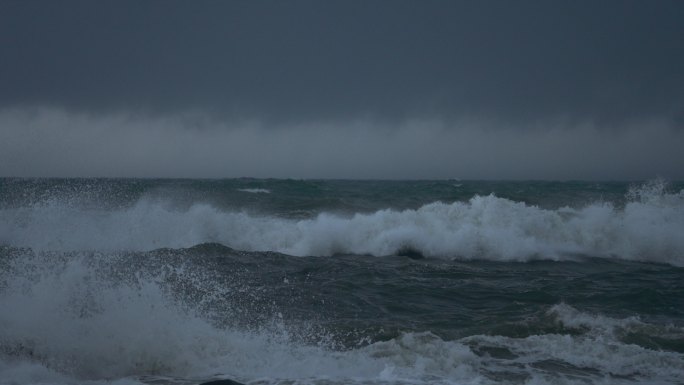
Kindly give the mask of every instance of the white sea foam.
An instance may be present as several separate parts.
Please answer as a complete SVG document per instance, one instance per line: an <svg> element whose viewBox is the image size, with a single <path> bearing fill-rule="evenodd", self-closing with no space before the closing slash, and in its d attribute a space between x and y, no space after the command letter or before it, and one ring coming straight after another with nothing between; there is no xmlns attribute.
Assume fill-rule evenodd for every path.
<svg viewBox="0 0 684 385"><path fill-rule="evenodd" d="M537 376L547 376L551 373L544 373L546 365L553 365L556 370L562 368L569 372L576 372L579 377L590 377L585 373L580 375L579 372L588 370L597 372L606 377L615 377L612 383L619 383L618 378L622 377L634 382L676 384L684 373L684 356L678 353L650 350L634 344L624 344L601 335L594 337L553 334L547 334L518 338L499 336L480 335L465 338L462 342L472 346L508 349L516 358L505 360L492 360L486 363L487 366L499 371L505 371L507 367L526 366L534 368L532 372Z"/></svg>
<svg viewBox="0 0 684 385"><path fill-rule="evenodd" d="M164 375L173 378L210 378L218 373L245 381L259 379L266 384L290 379L302 383L331 380L341 383L385 381L422 381L430 378L474 382L481 376L475 372L477 358L467 347L457 342L444 341L428 333L408 334L396 339L349 351L336 351L323 344L298 343L287 328L276 322L270 327L253 330L241 330L213 325L177 298L170 296L158 277L141 278L127 283L106 280L101 272L83 258L69 258L61 261L53 256L27 255L16 259L0 279L0 368L0 384L92 384L118 380L120 384L133 383L144 376Z"/></svg>
<svg viewBox="0 0 684 385"><path fill-rule="evenodd" d="M255 251L276 251L294 255L314 255L325 256L341 253L366 254L378 256L389 255L409 249L431 257L517 261L533 259L561 259L584 255L684 265L684 190L677 193L664 193L662 185L653 184L630 192L631 201L620 207L602 201L579 208L546 209L494 196L476 196L466 202L432 203L415 210L381 210L373 213L348 216L324 213L310 219L298 220L223 210L208 204L196 203L188 208L178 209L157 200L142 199L131 207L114 211L78 208L53 201L27 207L0 210L0 244L44 250L98 250L103 251L126 250L149 250L162 247L181 248L207 242L218 242L236 249Z"/></svg>
<svg viewBox="0 0 684 385"><path fill-rule="evenodd" d="M566 327L587 329L583 333L533 335L521 338L492 335L476 335L452 341L446 341L429 332L406 333L392 339L349 350L335 350L325 343L309 344L298 342L291 330L275 321L273 327L251 330L215 326L181 300L170 295L159 277L138 277L131 282L107 280L99 268L82 258L57 258L53 256L27 255L15 259L0 277L0 349L0 384L136 384L161 375L184 384L219 375L243 381L264 384L291 383L306 384L496 384L507 378L522 378L530 384L613 383L677 383L684 375L684 355L675 352L657 351L621 342L614 332L615 326L628 327L639 321L632 318L618 319L584 313L564 304L553 306L547 314ZM503 358L480 353L486 348L499 348L510 352L510 356Z"/></svg>
<svg viewBox="0 0 684 385"><path fill-rule="evenodd" d="M459 341L471 347L484 348L504 348L516 357L505 360L492 360L486 364L504 371L506 366L522 365L542 369L546 363L565 366L566 371L571 372L576 370L590 369L613 377L609 383L617 383L619 378L629 379L630 383L652 383L664 384L677 383L684 374L684 354L668 351L655 351L638 345L622 342L621 337L627 332L647 332L651 335L666 334L673 339L684 338L684 328L672 326L660 326L650 325L641 321L636 317L618 319L582 312L566 304L558 304L548 310L547 315L553 317L558 324L570 329L575 329L573 334L551 334L533 335L523 338L515 338L492 335L477 335L464 338ZM535 370L536 374L544 376L541 370Z"/></svg>

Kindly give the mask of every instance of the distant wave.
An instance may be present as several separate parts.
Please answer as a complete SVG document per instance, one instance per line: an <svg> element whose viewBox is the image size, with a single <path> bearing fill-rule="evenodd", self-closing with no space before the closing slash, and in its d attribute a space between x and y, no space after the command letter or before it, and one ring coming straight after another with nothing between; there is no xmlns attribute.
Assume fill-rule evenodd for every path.
<svg viewBox="0 0 684 385"><path fill-rule="evenodd" d="M244 188L242 189L238 189L238 191L240 191L250 193L271 193L271 191L267 189L259 188Z"/></svg>
<svg viewBox="0 0 684 385"><path fill-rule="evenodd" d="M661 186L651 184L630 192L628 201L624 207L605 202L597 202L578 208L545 209L491 195L474 197L468 201L449 203L435 202L413 210L396 211L390 209L350 216L322 213L313 218L299 220L223 210L205 203L197 203L183 209L178 209L159 201L141 200L131 207L115 210L105 210L76 208L53 201L34 206L0 210L0 244L44 250L91 250L108 251L123 250L144 251L163 247L182 248L209 242L217 242L235 249L254 251L275 251L292 255L330 256L337 254L352 254L381 256L409 252L429 257L513 261L524 261L534 259L564 259L583 255L684 265L684 190L677 193L666 193Z"/></svg>

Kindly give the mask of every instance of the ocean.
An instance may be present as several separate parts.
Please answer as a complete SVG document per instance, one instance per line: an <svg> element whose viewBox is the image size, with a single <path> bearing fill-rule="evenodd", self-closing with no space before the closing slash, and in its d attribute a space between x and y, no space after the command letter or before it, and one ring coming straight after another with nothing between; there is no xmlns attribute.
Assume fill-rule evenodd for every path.
<svg viewBox="0 0 684 385"><path fill-rule="evenodd" d="M230 379L249 385L284 384L684 384L684 183L659 180L637 182L268 180L247 178L219 180L165 179L34 179L0 178L0 384L193 385L216 379Z"/></svg>

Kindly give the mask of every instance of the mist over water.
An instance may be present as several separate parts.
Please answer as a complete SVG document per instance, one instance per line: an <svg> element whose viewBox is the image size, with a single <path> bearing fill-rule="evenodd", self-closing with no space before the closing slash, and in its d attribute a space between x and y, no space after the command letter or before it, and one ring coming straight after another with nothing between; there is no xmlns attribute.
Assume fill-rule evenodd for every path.
<svg viewBox="0 0 684 385"><path fill-rule="evenodd" d="M389 122L367 118L333 121L308 121L297 123L270 123L255 119L221 120L204 113L191 111L162 115L136 113L128 111L104 114L35 106L0 108L0 161L0 175L8 177L154 177L223 178L248 177L269 178L428 179L459 178L463 179L576 180L641 180L659 176L672 179L683 179L684 161L680 155L680 143L684 142L684 130L672 119L644 119L626 122L617 127L606 127L594 122L560 118L542 120L517 126L505 121L468 118L447 121L437 117Z"/></svg>
<svg viewBox="0 0 684 385"><path fill-rule="evenodd" d="M522 384L679 383L684 373L684 246L679 236L684 228L684 195L681 183L603 183L428 181L418 182L359 181L225 180L2 179L0 189L0 384L195 384L212 379L229 378L251 384Z"/></svg>

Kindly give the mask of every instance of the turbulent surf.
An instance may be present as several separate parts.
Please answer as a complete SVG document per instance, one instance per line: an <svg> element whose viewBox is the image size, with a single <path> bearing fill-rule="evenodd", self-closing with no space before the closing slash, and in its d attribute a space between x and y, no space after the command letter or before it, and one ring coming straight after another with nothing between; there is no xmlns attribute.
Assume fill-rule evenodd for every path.
<svg viewBox="0 0 684 385"><path fill-rule="evenodd" d="M684 368L684 184L659 180L641 183L425 181L174 180L106 179L20 179L0 178L0 384L197 384L222 378L252 384L681 384Z"/></svg>

